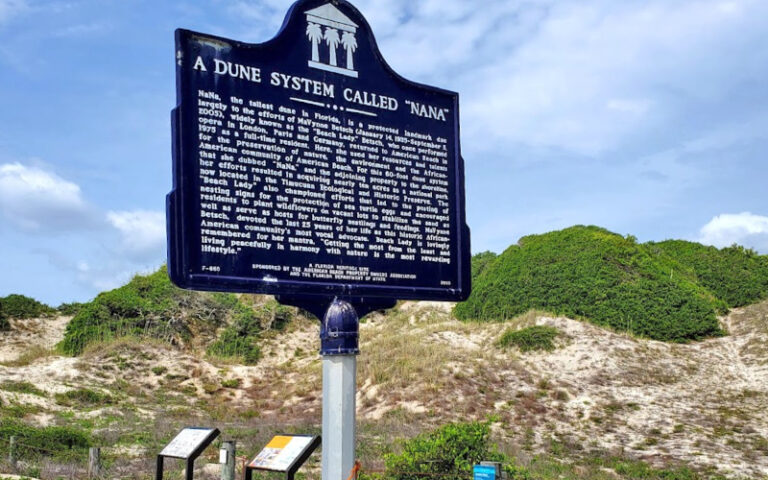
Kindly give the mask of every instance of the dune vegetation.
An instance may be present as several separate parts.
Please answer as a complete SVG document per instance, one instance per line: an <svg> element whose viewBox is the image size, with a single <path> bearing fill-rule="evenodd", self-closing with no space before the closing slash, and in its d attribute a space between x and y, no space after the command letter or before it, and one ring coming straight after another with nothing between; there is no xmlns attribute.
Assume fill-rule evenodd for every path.
<svg viewBox="0 0 768 480"><path fill-rule="evenodd" d="M458 319L480 321L504 321L534 309L593 322L598 325L656 340L682 342L722 335L717 316L731 308L755 302L768 296L768 261L754 252L740 247L733 247L720 250L689 242L674 241L640 244L632 236L624 237L598 227L576 226L564 230L525 237L496 257L485 253L475 256L473 292L467 301L456 306L454 312Z"/></svg>
<svg viewBox="0 0 768 480"><path fill-rule="evenodd" d="M145 276L137 275L126 285L117 289L99 294L93 301L80 305L74 317L67 327L64 338L59 345L61 352L70 355L80 355L89 345L124 337L149 337L174 345L183 345L208 343L207 353L212 356L240 361L245 364L254 364L260 355L257 339L261 331L276 328L290 321L296 310L280 306L273 300L258 304L252 296L239 297L231 294L193 292L180 289L170 282L166 268L162 267L156 272Z"/></svg>

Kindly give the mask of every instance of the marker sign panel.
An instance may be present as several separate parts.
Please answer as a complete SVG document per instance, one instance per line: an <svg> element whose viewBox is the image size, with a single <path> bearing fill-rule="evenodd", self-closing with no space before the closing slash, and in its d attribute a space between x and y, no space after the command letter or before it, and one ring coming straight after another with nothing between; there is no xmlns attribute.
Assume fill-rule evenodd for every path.
<svg viewBox="0 0 768 480"><path fill-rule="evenodd" d="M292 7L279 34L264 44L249 44L184 30L176 31L177 91L179 106L174 111L174 189L168 197L169 237L169 272L174 283L185 288L287 295L330 295L435 300L461 300L469 296L469 232L465 220L463 164L460 152L458 94L413 83L397 75L383 60L366 19L344 0L301 0Z"/></svg>
<svg viewBox="0 0 768 480"><path fill-rule="evenodd" d="M249 465L250 468L283 472L287 472L294 464L310 447L315 438L311 436L284 436L275 436L259 454L254 459Z"/></svg>
<svg viewBox="0 0 768 480"><path fill-rule="evenodd" d="M215 429L191 428L185 428L160 452L161 456L185 459L191 457L196 450L202 445L215 433Z"/></svg>

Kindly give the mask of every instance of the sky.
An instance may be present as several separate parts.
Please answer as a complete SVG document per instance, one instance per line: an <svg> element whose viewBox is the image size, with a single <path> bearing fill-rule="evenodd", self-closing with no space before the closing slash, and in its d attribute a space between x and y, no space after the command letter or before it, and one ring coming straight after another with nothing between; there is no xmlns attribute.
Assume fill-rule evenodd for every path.
<svg viewBox="0 0 768 480"><path fill-rule="evenodd" d="M460 92L462 150L466 165L467 205L473 252L502 251L523 236L581 224L598 225L645 242L680 238L722 247L738 243L768 254L768 1L754 0L356 0L352 3L368 18L386 61L406 78ZM184 28L253 43L266 41L276 34L291 3L287 0L58 0L0 0L0 296L19 292L52 304L87 300L163 263L165 256L165 196L171 188L170 110L175 106L174 29Z"/></svg>

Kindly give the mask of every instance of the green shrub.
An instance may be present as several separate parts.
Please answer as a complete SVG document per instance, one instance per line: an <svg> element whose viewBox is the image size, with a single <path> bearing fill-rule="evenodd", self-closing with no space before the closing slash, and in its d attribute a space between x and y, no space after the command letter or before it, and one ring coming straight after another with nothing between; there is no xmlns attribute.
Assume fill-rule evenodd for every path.
<svg viewBox="0 0 768 480"><path fill-rule="evenodd" d="M4 315L9 318L18 319L23 319L43 317L51 317L56 314L56 310L34 299L22 295L12 294L0 299L2 310Z"/></svg>
<svg viewBox="0 0 768 480"><path fill-rule="evenodd" d="M3 308L2 299L0 299L0 332L2 331L6 331L10 330L10 324Z"/></svg>
<svg viewBox="0 0 768 480"><path fill-rule="evenodd" d="M0 389L10 392L29 394L44 397L48 395L45 392L39 389L34 385L28 382L23 381L21 382L7 381L0 385Z"/></svg>
<svg viewBox="0 0 768 480"><path fill-rule="evenodd" d="M507 330L501 337L498 342L499 346L503 347L516 346L521 352L525 353L531 351L553 351L555 348L553 341L559 334L559 329L547 326L533 326L519 330Z"/></svg>
<svg viewBox="0 0 768 480"><path fill-rule="evenodd" d="M235 326L226 328L215 342L208 347L206 353L210 356L233 360L239 360L245 365L253 365L257 364L261 356L261 351L256 341L258 337L254 335L241 334Z"/></svg>
<svg viewBox="0 0 768 480"><path fill-rule="evenodd" d="M66 406L99 406L112 404L114 401L111 396L89 389L84 388L80 389L72 390L62 393L55 394L55 399L58 404Z"/></svg>
<svg viewBox="0 0 768 480"><path fill-rule="evenodd" d="M177 288L169 280L166 268L162 268L155 273L144 276L135 276L127 285L99 295L91 302L81 305L74 317L67 327L63 341L59 345L61 352L70 355L79 355L89 344L124 337L148 337L155 338L174 344L184 343L192 337L190 326L194 323L196 332L212 332L229 317L247 309L233 294L210 294L188 291Z"/></svg>
<svg viewBox="0 0 768 480"><path fill-rule="evenodd" d="M295 308L282 305L272 298L263 305L255 310L256 316L265 330L282 330L295 318L296 314Z"/></svg>
<svg viewBox="0 0 768 480"><path fill-rule="evenodd" d="M458 319L481 321L501 321L512 318L533 309L543 310L577 319L586 319L600 325L658 340L680 342L701 339L722 334L716 315L726 304L704 286L697 284L694 272L670 256L655 252L652 246L638 244L631 238L625 238L600 228L578 226L561 231L525 237L516 245L509 248L486 266L473 281L473 291L469 299L455 307L454 312Z"/></svg>
<svg viewBox="0 0 768 480"><path fill-rule="evenodd" d="M223 380L221 383L222 387L227 388L236 388L240 387L241 383L241 381L238 377L233 379Z"/></svg>
<svg viewBox="0 0 768 480"><path fill-rule="evenodd" d="M246 365L255 365L261 357L261 351L258 342L261 332L265 330L283 330L287 324L296 317L296 308L283 306L274 300L270 300L262 305L251 307L238 302L232 306L231 324L222 331L215 342L209 346L206 352L210 356L239 361Z"/></svg>
<svg viewBox="0 0 768 480"><path fill-rule="evenodd" d="M0 418L11 418L22 419L30 415L34 415L39 413L43 410L40 406L26 402L22 403L17 401L12 401L5 405L0 405Z"/></svg>
<svg viewBox="0 0 768 480"><path fill-rule="evenodd" d="M485 271L488 266L497 258L497 254L489 251L485 251L477 254L472 257L471 262L471 272L472 278L475 278Z"/></svg>
<svg viewBox="0 0 768 480"><path fill-rule="evenodd" d="M167 367L161 366L156 366L151 369L152 373L159 376L164 374L168 371Z"/></svg>
<svg viewBox="0 0 768 480"><path fill-rule="evenodd" d="M86 304L75 302L70 303L62 303L57 309L60 314L66 316L73 316L77 314Z"/></svg>
<svg viewBox="0 0 768 480"><path fill-rule="evenodd" d="M423 480L426 474L439 474L442 478L460 480L472 477L472 467L482 461L503 461L504 457L489 440L490 428L487 423L472 422L447 424L432 432L423 434L402 443L402 453L390 454L385 457L386 477L399 480Z"/></svg>
<svg viewBox="0 0 768 480"><path fill-rule="evenodd" d="M18 458L23 459L32 457L42 454L59 458L75 457L80 458L87 454L87 449L93 444L89 433L73 427L47 427L39 428L26 425L18 420L0 419L0 452L3 456L7 455L10 436L16 436L17 444L15 452Z"/></svg>
<svg viewBox="0 0 768 480"><path fill-rule="evenodd" d="M205 393L209 395L211 395L219 391L220 388L218 384L214 383L210 383L206 382L207 383L203 383L202 388Z"/></svg>
<svg viewBox="0 0 768 480"><path fill-rule="evenodd" d="M686 241L664 241L666 242L648 244L650 249L657 254L663 253L692 269L698 283L711 291L729 307L740 307L768 298L768 261L753 251L737 245L718 250L717 248Z"/></svg>

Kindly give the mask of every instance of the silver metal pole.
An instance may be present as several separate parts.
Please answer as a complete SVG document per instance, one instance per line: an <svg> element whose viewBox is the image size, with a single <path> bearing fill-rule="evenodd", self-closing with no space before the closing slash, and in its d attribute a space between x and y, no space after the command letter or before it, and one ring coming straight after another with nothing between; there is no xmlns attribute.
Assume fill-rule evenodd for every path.
<svg viewBox="0 0 768 480"><path fill-rule="evenodd" d="M322 442L322 480L346 480L354 466L355 458L356 432L356 369L357 359L355 355L337 355L335 356L324 356L322 362L323 367L322 428L323 435Z"/></svg>
<svg viewBox="0 0 768 480"><path fill-rule="evenodd" d="M356 356L359 352L359 319L355 309L350 303L336 298L327 309L321 328L321 350L323 370L323 400L322 459L322 480L346 480L354 466L356 438Z"/></svg>

